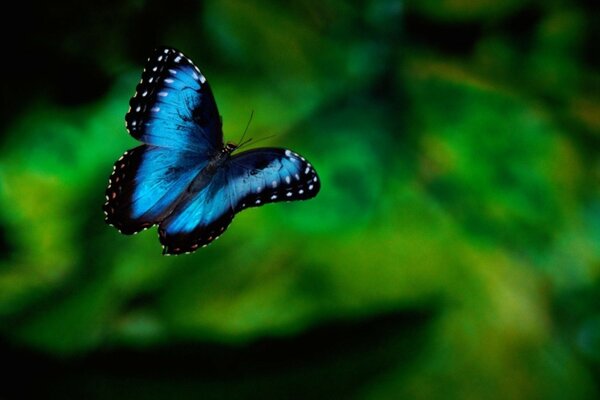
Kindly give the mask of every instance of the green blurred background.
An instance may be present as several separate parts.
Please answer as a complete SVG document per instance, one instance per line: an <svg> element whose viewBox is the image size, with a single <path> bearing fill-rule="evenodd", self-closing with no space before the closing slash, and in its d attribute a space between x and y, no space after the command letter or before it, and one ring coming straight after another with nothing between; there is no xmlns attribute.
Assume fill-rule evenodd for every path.
<svg viewBox="0 0 600 400"><path fill-rule="evenodd" d="M165 398L582 399L597 397L600 367L600 16L597 1L389 0L329 1L108 1L101 4L64 0L22 5L4 15L19 27L2 26L3 48L0 159L0 356L6 368L0 398L19 398L32 389L52 398L125 399ZM128 237L105 225L101 206L113 162L136 143L124 130L124 117L147 55L161 43L179 48L194 60L211 82L224 122L226 140L238 140L253 109L250 137L277 135L260 145L288 146L308 157L321 175L322 192L312 201L267 206L242 212L219 242L190 256L162 257L155 231Z"/></svg>

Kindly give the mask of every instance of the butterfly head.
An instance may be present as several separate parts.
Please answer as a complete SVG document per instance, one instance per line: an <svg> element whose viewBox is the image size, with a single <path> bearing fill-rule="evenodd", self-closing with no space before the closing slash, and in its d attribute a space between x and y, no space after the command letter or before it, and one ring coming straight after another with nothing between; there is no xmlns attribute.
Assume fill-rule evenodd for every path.
<svg viewBox="0 0 600 400"><path fill-rule="evenodd" d="M223 152L229 153L229 154L236 150L239 146L235 144L232 142L227 142L224 147L223 150Z"/></svg>

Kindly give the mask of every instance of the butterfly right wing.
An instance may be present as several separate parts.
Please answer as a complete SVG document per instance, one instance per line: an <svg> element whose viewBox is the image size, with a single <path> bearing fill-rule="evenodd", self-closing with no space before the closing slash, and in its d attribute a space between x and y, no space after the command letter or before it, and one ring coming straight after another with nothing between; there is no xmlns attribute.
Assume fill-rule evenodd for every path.
<svg viewBox="0 0 600 400"><path fill-rule="evenodd" d="M116 227L122 234L133 234L160 222L170 214L180 197L194 179L207 164L207 160L196 152L178 151L161 147L142 145L126 152L115 164L113 170L106 193L106 202L103 207L106 217L106 222Z"/></svg>
<svg viewBox="0 0 600 400"><path fill-rule="evenodd" d="M284 201L305 200L316 196L320 189L320 182L313 166L304 158L291 150L276 148L258 148L232 156L202 187L197 193L186 194L168 216L159 225L159 237L162 244L164 254L179 254L194 251L216 239L225 231L237 212L249 207L256 207L268 203Z"/></svg>
<svg viewBox="0 0 600 400"><path fill-rule="evenodd" d="M147 144L178 150L191 151L206 155L219 151L223 146L223 138L221 120L210 86L198 68L190 59L175 49L162 47L155 50L148 60L135 94L130 101L130 108L126 116L126 128L133 137Z"/></svg>

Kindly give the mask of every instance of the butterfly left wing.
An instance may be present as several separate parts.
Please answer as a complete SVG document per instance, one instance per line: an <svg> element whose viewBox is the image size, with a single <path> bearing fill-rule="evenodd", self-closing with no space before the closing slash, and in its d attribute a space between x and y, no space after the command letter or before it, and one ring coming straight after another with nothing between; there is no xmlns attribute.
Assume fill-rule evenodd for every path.
<svg viewBox="0 0 600 400"><path fill-rule="evenodd" d="M196 194L181 202L174 210L159 226L159 238L164 247L163 254L178 254L193 251L202 246L206 245L220 236L232 221L235 213L249 207L256 207L268 203L283 201L304 200L316 196L320 189L320 181L312 165L300 155L289 150L274 148L261 148L247 151L231 157L204 188Z"/></svg>
<svg viewBox="0 0 600 400"><path fill-rule="evenodd" d="M157 48L148 60L135 94L130 101L130 108L125 118L128 133L145 144L125 153L115 164L106 193L105 213L107 222L126 234L132 234L159 222L173 210L182 194L214 154L219 152L223 146L221 122L213 95L208 82L191 60L177 50L170 48Z"/></svg>

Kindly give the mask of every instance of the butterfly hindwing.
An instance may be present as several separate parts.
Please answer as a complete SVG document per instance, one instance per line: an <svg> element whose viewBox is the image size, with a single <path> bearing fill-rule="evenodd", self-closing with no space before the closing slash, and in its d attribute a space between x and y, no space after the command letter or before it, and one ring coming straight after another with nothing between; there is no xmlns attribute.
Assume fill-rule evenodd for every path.
<svg viewBox="0 0 600 400"><path fill-rule="evenodd" d="M142 145L126 152L115 164L113 172L109 179L109 185L106 191L106 201L104 208L107 222L113 225L123 233L128 234L136 233L161 221L172 211L177 200L190 184L206 163L198 154L184 151L179 151L146 145Z"/></svg>
<svg viewBox="0 0 600 400"><path fill-rule="evenodd" d="M320 188L320 181L312 165L301 156L289 150L273 148L263 148L247 151L231 157L226 163L199 192L180 202L170 215L160 224L159 235L165 254L177 254L193 251L219 237L231 222L235 213L249 207L256 207L270 202L301 200L312 198L317 194Z"/></svg>
<svg viewBox="0 0 600 400"><path fill-rule="evenodd" d="M220 150L223 145L221 121L210 86L198 68L187 57L177 50L168 48L157 48L149 58L135 93L130 102L130 108L126 116L126 128L133 137L147 144L180 150L192 151L204 154L210 154Z"/></svg>
<svg viewBox="0 0 600 400"><path fill-rule="evenodd" d="M225 171L220 169L206 184L200 191L185 196L169 216L162 221L159 227L159 236L163 249L163 254L179 254L193 251L205 245L218 238L231 222L235 213L225 179Z"/></svg>

